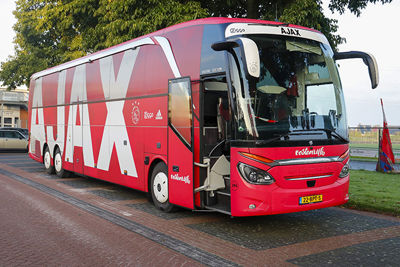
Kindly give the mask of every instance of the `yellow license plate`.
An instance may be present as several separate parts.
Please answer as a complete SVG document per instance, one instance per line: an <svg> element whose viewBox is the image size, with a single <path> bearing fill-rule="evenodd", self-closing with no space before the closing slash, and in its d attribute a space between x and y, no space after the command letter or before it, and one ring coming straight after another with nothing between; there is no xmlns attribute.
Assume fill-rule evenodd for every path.
<svg viewBox="0 0 400 267"><path fill-rule="evenodd" d="M311 195L313 196L308 196L300 197L299 199L299 203L300 205L313 203L322 202L323 200L323 195Z"/></svg>

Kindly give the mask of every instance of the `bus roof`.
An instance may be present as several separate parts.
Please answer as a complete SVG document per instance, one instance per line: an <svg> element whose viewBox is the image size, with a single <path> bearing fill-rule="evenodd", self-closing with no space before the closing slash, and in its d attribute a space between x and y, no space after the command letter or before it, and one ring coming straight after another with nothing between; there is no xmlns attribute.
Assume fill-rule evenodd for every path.
<svg viewBox="0 0 400 267"><path fill-rule="evenodd" d="M99 51L77 59L58 65L36 73L31 76L31 79L35 79L82 64L91 62L100 58L130 49L143 45L150 44L155 44L150 37L160 35L180 29L192 26L200 25L234 23L249 23L281 26L296 28L320 33L319 31L309 28L301 26L279 22L262 20L255 19L239 18L210 17L209 17L185 22L174 25L168 27L133 39Z"/></svg>

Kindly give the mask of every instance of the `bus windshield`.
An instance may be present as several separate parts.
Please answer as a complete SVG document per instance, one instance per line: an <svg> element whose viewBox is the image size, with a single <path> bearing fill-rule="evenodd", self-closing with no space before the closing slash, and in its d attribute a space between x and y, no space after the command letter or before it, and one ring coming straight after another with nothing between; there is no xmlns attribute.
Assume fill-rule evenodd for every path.
<svg viewBox="0 0 400 267"><path fill-rule="evenodd" d="M343 94L336 66L333 57L333 53L329 45L306 39L277 36L255 35L244 36L253 40L257 45L260 57L260 75L259 79L245 77L239 49L235 47L235 53L230 55L230 69L233 100L236 104L235 118L236 140L256 140L264 143L285 141L318 140L330 140L336 143L348 143L347 125Z"/></svg>

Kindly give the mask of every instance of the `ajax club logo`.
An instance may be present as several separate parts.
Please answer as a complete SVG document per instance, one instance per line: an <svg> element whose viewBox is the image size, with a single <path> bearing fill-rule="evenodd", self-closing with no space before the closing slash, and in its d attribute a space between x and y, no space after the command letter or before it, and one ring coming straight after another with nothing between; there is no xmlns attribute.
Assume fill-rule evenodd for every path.
<svg viewBox="0 0 400 267"><path fill-rule="evenodd" d="M136 101L132 104L132 107L131 116L132 122L133 124L137 124L139 122L140 118L140 111L139 107L140 103Z"/></svg>

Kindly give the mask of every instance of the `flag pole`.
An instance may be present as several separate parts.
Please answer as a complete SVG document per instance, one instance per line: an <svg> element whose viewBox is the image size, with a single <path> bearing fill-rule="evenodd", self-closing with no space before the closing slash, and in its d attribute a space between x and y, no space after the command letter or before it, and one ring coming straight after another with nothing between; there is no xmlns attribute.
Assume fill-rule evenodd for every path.
<svg viewBox="0 0 400 267"><path fill-rule="evenodd" d="M387 127L387 123L384 109L383 105L383 101L382 98L380 98L381 106L383 117L383 121L384 127Z"/></svg>

